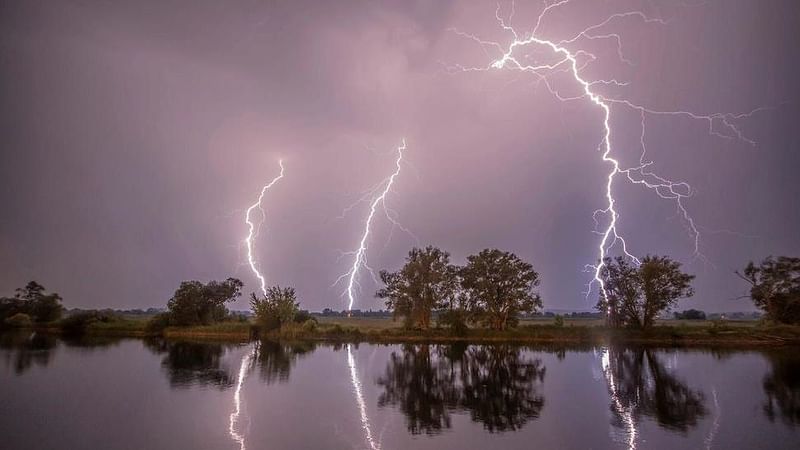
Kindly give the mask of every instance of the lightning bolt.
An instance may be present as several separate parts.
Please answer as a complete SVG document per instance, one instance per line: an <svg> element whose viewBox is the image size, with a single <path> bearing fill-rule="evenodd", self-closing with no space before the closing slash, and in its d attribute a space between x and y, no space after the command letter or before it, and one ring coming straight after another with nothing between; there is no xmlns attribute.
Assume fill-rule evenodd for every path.
<svg viewBox="0 0 800 450"><path fill-rule="evenodd" d="M606 203L604 207L595 211L592 216L596 226L594 231L601 236L598 246L598 264L585 266L594 274L586 293L587 299L594 284L598 284L602 297L607 295L601 274L605 258L618 243L623 254L638 265L639 259L629 252L627 243L619 230L619 215L613 189L616 178L619 174L631 184L643 186L661 198L673 201L693 240L695 257L706 260L700 251L700 231L683 202L694 193L687 182L671 180L656 173L649 168L654 162L647 159L645 132L646 117L657 116L682 117L707 122L709 134L720 138L740 140L752 145L757 144L743 134L736 122L768 108L760 107L746 113L719 113L701 114L688 111L665 111L645 107L626 99L602 95L593 89L597 85L627 86L627 82L611 79L588 80L581 72L598 57L583 49L569 49L582 40L612 40L616 46L618 58L624 63L631 64L624 56L621 36L617 33L604 33L600 30L619 19L637 18L645 23L667 24L664 20L650 18L638 10L613 14L602 21L586 28L569 38L562 40L546 39L539 35L539 29L548 13L571 2L571 0L559 0L545 6L538 16L532 32L522 35L509 24L515 12L513 1L508 19L501 17L499 4L495 12L495 17L501 28L513 38L510 44L505 45L453 29L457 35L476 41L488 56L488 49L494 49L500 54L487 65L469 67L461 65L449 66L447 71L480 72L508 68L536 76L536 85L543 83L548 91L560 101L587 100L602 112L603 137L598 147L602 160L610 165L604 188ZM640 114L640 138L641 152L638 165L626 168L614 154L610 121L613 106L636 111ZM551 83L550 78L556 73L567 73L580 88L579 95L563 96ZM527 63L520 60L529 56L524 51L531 47L545 50L556 59L546 62ZM604 227L600 226L599 215L607 221Z"/></svg>
<svg viewBox="0 0 800 450"><path fill-rule="evenodd" d="M253 253L254 246L253 241L257 236L261 226L266 218L266 215L261 205L266 192L284 176L284 167L281 159L279 161L280 173L268 184L262 187L257 202L252 205L246 210L245 220L249 230L245 242L247 250L247 256L250 267L252 271L258 279L262 293L266 294L266 285L265 278L258 269ZM251 213L257 208L261 213L261 221L256 224L251 221Z"/></svg>
<svg viewBox="0 0 800 450"><path fill-rule="evenodd" d="M237 383L234 395L234 409L229 418L229 433L232 439L240 445L240 450L245 450L245 444L244 435L235 429L241 413L241 390L246 374L247 368L251 361L252 355L248 353L242 359L237 379Z"/></svg>
<svg viewBox="0 0 800 450"><path fill-rule="evenodd" d="M369 419L367 414L366 403L363 395L361 382L358 377L355 359L352 352L352 344L347 344L347 357L351 380L359 409L362 426L365 434L365 438L372 450L380 450L380 445L373 437Z"/></svg>
<svg viewBox="0 0 800 450"><path fill-rule="evenodd" d="M367 263L366 253L368 246L367 242L371 231L372 222L380 205L382 206L387 218L392 224L406 231L397 221L395 212L386 206L386 197L400 172L403 159L403 153L406 148L406 143L404 138L397 150L397 158L395 162L395 171L365 195L362 200L372 196L369 213L364 223L364 229L356 251L343 253L347 255L354 255L353 263L350 269L333 283L335 285L344 279L347 279L346 293L349 301L348 306L348 311L352 310L355 299L355 290L358 285L357 276L362 268L369 271L375 279L374 272ZM349 207L345 211L353 208Z"/></svg>

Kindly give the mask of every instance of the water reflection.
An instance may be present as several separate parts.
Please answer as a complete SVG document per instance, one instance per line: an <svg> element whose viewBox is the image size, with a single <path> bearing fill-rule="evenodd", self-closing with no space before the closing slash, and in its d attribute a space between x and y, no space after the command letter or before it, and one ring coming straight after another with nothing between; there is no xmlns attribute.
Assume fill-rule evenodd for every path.
<svg viewBox="0 0 800 450"><path fill-rule="evenodd" d="M216 387L220 389L227 389L233 385L233 378L223 363L223 357L225 350L223 344L200 342L158 340L145 340L146 347L157 354L166 354L160 363L167 373L170 386L178 388L187 388L195 385Z"/></svg>
<svg viewBox="0 0 800 450"><path fill-rule="evenodd" d="M383 375L376 382L384 389L378 400L379 407L397 406L406 418L408 430L413 434L434 434L451 427L451 411L467 411L473 421L480 422L488 432L499 432L519 429L532 419L538 418L545 401L539 390L546 371L540 360L525 356L519 347L502 345L480 346L455 345L405 345L400 354L393 352Z"/></svg>
<svg viewBox="0 0 800 450"><path fill-rule="evenodd" d="M685 433L690 428L696 426L699 420L706 415L705 398L702 392L690 388L669 371L653 350L642 348L611 348L603 350L602 363L612 401L611 410L614 416L612 425L626 430L629 448L635 448L637 437L637 425L643 416L654 418L661 428Z"/></svg>
<svg viewBox="0 0 800 450"><path fill-rule="evenodd" d="M4 349L5 362L7 366L13 366L15 374L21 375L35 365L43 367L46 367L49 363L53 354L53 349L57 348L58 342L54 336L28 331L18 331L14 332L0 333L0 348Z"/></svg>
<svg viewBox="0 0 800 450"><path fill-rule="evenodd" d="M261 380L269 384L277 382L288 382L292 368L299 358L312 353L316 348L316 344L312 342L283 342L264 340L256 343L254 364L254 368L258 368Z"/></svg>
<svg viewBox="0 0 800 450"><path fill-rule="evenodd" d="M800 356L795 351L768 352L765 355L771 364L771 372L764 377L763 388L767 398L763 406L764 412L770 421L775 421L779 416L785 424L792 426L800 425Z"/></svg>
<svg viewBox="0 0 800 450"><path fill-rule="evenodd" d="M347 344L346 348L348 365L350 372L350 377L354 393L359 410L362 425L365 435L365 439L371 449L376 450L380 449L379 443L374 440L363 394L361 382L358 377L357 369L355 359L352 352L352 344Z"/></svg>
<svg viewBox="0 0 800 450"><path fill-rule="evenodd" d="M252 354L248 352L242 359L238 374L236 388L234 392L234 407L233 411L229 417L229 434L234 441L239 444L240 450L245 450L245 432L240 430L241 426L239 423L242 412L241 390L247 371L247 369L252 359Z"/></svg>

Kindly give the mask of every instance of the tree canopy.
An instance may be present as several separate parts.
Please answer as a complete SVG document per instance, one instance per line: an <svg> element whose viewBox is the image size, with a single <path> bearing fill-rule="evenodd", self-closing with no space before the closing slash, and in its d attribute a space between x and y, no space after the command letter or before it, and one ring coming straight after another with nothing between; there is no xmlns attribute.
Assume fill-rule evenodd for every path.
<svg viewBox="0 0 800 450"><path fill-rule="evenodd" d="M376 296L385 300L387 308L393 311L395 317L403 317L407 327L416 326L424 329L430 327L432 310L446 308L452 306L455 299L458 286L457 268L449 263L449 253L428 245L425 249L413 248L408 254L405 265L397 272L380 271L380 278L385 283L385 287L377 291Z"/></svg>
<svg viewBox="0 0 800 450"><path fill-rule="evenodd" d="M641 264L637 267L630 263L624 257L606 258L600 273L604 286L597 308L606 313L610 326L634 326L640 328L646 328L651 326L658 314L671 308L682 298L691 297L694 292L690 283L695 277L684 273L680 270L681 264L665 256L647 256L641 259Z"/></svg>
<svg viewBox="0 0 800 450"><path fill-rule="evenodd" d="M225 303L233 301L241 295L242 281L235 278L229 278L222 282L214 281L204 284L198 281L183 281L167 304L170 324L182 326L209 324L223 320L228 313Z"/></svg>
<svg viewBox="0 0 800 450"><path fill-rule="evenodd" d="M253 293L251 295L251 306L257 322L266 331L278 329L285 324L292 322L299 313L299 302L297 302L294 288L289 287L285 288L277 286L267 288L266 293L260 297Z"/></svg>
<svg viewBox="0 0 800 450"><path fill-rule="evenodd" d="M769 319L778 322L790 324L800 323L800 258L781 256L776 258L768 257L757 266L751 261L745 269L743 274L738 274L751 285L750 296L756 307L764 311Z"/></svg>
<svg viewBox="0 0 800 450"><path fill-rule="evenodd" d="M60 294L54 293L46 294L44 286L34 281L30 281L25 287L17 289L13 298L4 297L0 299L0 321L20 313L28 315L36 322L51 322L59 319L63 311Z"/></svg>
<svg viewBox="0 0 800 450"><path fill-rule="evenodd" d="M478 254L469 256L467 265L460 270L462 288L473 319L495 329L502 330L517 324L519 312L531 313L542 307L541 297L533 290L540 282L538 273L534 270L532 265L522 260L513 253L492 249L485 249Z"/></svg>

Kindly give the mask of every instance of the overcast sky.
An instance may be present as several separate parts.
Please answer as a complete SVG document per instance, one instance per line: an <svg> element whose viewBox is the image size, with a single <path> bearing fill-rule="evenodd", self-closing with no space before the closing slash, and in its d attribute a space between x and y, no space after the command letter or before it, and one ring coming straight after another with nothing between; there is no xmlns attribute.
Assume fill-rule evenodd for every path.
<svg viewBox="0 0 800 450"><path fill-rule="evenodd" d="M249 294L258 284L246 265L244 211L278 172L277 160L283 157L287 174L263 199L268 216L256 244L256 256L269 284L294 285L305 309L346 308L342 286L330 286L353 262L342 253L357 248L369 204L359 203L340 219L341 212L394 169L394 150L404 137L407 143L406 162L386 202L423 245L433 244L449 251L455 264L488 246L513 251L540 271L545 308L590 310L598 296L583 294L591 277L583 268L596 260L599 236L593 233L592 211L605 206L604 185L609 168L597 150L603 132L602 111L587 98L560 103L534 76L509 70L457 73L447 67L490 64L499 54L457 34L455 29L508 44L509 40L494 18L496 2L394 1L327 2L275 1L26 1L0 3L0 296L32 279L61 294L68 307L146 308L163 306L181 281L241 277ZM595 33L619 35L627 64L619 60L613 39L579 40L567 47L592 51L598 58L583 70L587 80L617 78L626 86L595 85L596 92L661 110L743 113L762 106L772 107L735 122L755 144L709 135L707 122L676 116L646 116L648 155L659 174L693 185L693 196L683 203L701 231L700 249L706 259L695 257L693 239L674 204L641 187L615 181L619 226L632 254L670 254L696 276L696 296L680 305L714 311L752 309L747 300L732 300L747 291L732 271L770 254L800 255L800 88L800 3L793 1L575 1L546 14L538 33L545 39L564 40L616 13L639 10L666 23L645 23L638 17L617 18ZM372 268L397 270L416 240L377 215L367 253ZM613 153L626 168L637 164L641 150L639 113L612 105ZM520 30L532 30L543 4L537 2L518 2L512 24ZM354 308L382 308L367 273ZM580 87L564 73L552 75L553 86L565 97L577 95ZM553 57L539 47L529 59ZM247 308L244 297L232 307ZM505 16L511 3L500 3Z"/></svg>

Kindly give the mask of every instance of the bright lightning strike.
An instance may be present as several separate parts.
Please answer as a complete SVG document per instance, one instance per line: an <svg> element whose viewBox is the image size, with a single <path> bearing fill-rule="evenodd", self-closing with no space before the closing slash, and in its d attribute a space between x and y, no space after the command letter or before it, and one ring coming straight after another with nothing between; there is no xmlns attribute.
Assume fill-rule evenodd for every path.
<svg viewBox="0 0 800 450"><path fill-rule="evenodd" d="M281 159L279 161L280 173L269 183L261 189L257 202L252 205L246 210L245 220L249 230L245 242L247 249L247 257L251 269L259 281L262 293L266 294L266 282L264 277L258 269L253 253L254 246L253 241L257 236L261 225L264 221L266 217L265 213L261 205L266 192L284 176L284 167ZM251 213L257 208L261 213L261 220L256 224L251 221Z"/></svg>
<svg viewBox="0 0 800 450"><path fill-rule="evenodd" d="M494 41L485 40L474 35L454 30L457 34L472 40L479 44L483 50L496 49L501 56L492 60L488 65L475 67L457 66L450 68L459 71L487 71L508 68L534 75L539 83L543 83L549 92L561 101L587 99L602 112L603 137L598 148L601 152L602 160L611 166L605 182L604 190L606 201L605 207L594 212L593 217L598 228L600 215L607 218L605 227L597 232L601 237L598 246L598 265L587 265L595 273L586 295L590 294L592 285L597 283L603 296L607 294L601 275L604 264L604 260L614 246L619 243L623 254L638 264L639 260L628 251L627 244L618 229L620 215L617 210L613 187L617 175L624 175L629 182L647 188L663 199L673 200L693 239L695 256L704 259L700 251L700 231L684 205L684 200L692 195L692 188L685 182L676 182L659 175L648 169L654 163L647 160L647 149L645 141L645 116L680 116L707 122L709 134L726 139L736 139L755 145L754 141L746 137L734 122L747 117L766 108L758 108L743 114L722 113L700 114L687 111L663 111L647 108L625 99L614 98L600 94L592 88L597 85L614 85L622 88L628 84L615 79L607 80L588 80L581 71L598 58L584 49L569 49L583 40L610 40L614 42L619 59L624 63L630 64L623 54L621 36L617 33L604 33L600 30L617 20L625 18L637 18L646 23L667 24L661 19L652 19L638 11L616 13L564 40L554 40L546 39L538 34L540 26L548 13L571 2L571 0L560 0L545 6L537 18L532 32L521 35L509 24L514 14L514 3L508 19L501 18L499 4L494 16L502 29L513 37L512 42L506 46ZM615 156L610 121L613 105L639 112L641 117L641 154L638 166L625 168ZM563 96L551 83L550 77L557 73L568 73L581 90L579 95ZM554 57L555 61L530 63L521 61L530 46L546 50Z"/></svg>
<svg viewBox="0 0 800 450"><path fill-rule="evenodd" d="M397 149L396 169L390 176L382 181L374 190L370 191L367 195L374 195L370 204L369 213L364 223L364 230L357 251L346 253L354 256L353 263L349 271L339 277L334 283L334 285L338 284L343 279L347 278L347 287L346 292L349 301L348 306L348 311L352 310L355 299L355 290L358 285L357 275L362 268L375 275L367 263L366 253L368 246L368 239L370 234L373 219L379 206L381 206L390 222L395 226L399 226L404 230L399 224L396 219L396 214L386 207L386 197L391 189L394 182L401 170L401 165L403 158L403 153L406 149L406 143L404 138L401 144Z"/></svg>
<svg viewBox="0 0 800 450"><path fill-rule="evenodd" d="M245 443L244 434L236 429L237 427L242 410L241 405L241 390L246 374L247 367L250 363L252 355L247 353L242 359L237 379L237 383L234 395L234 409L229 418L229 433L232 439L239 444L241 450L245 450Z"/></svg>

